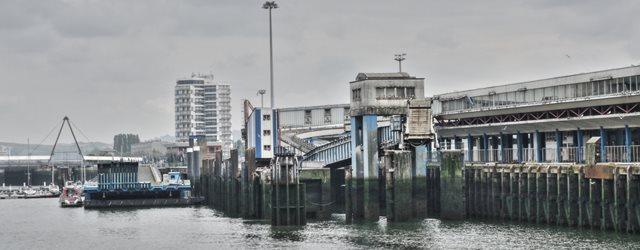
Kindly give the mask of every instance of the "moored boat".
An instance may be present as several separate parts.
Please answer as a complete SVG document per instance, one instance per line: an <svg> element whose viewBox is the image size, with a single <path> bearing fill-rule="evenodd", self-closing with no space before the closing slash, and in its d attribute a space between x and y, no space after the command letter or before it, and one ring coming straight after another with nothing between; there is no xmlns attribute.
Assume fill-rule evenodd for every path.
<svg viewBox="0 0 640 250"><path fill-rule="evenodd" d="M61 206L64 207L78 207L83 205L82 194L82 187L72 182L66 182L68 183L64 186L60 195L59 201Z"/></svg>

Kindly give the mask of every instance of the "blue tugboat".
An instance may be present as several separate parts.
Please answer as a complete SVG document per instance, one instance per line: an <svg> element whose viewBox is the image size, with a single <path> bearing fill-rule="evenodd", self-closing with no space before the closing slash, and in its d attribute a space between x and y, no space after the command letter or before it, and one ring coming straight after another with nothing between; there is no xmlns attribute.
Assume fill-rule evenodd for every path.
<svg viewBox="0 0 640 250"><path fill-rule="evenodd" d="M189 180L179 172L170 172L164 175L160 175L159 171L153 166L139 166L138 162L113 162L105 164L98 164L97 182L84 184L84 193L85 197L84 204L85 208L126 207L155 206L177 206L197 204L201 203L203 199L199 197L191 197L192 188Z"/></svg>

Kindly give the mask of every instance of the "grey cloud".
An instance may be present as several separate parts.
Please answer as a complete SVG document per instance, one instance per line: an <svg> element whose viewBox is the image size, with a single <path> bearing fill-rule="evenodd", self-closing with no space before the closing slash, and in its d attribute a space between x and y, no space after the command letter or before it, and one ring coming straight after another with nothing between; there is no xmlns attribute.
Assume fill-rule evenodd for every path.
<svg viewBox="0 0 640 250"><path fill-rule="evenodd" d="M26 1L0 1L0 101L0 115L3 119L0 141L24 141L27 135L36 138L45 134L63 115L70 115L90 138L107 142L118 132L135 132L146 138L173 133L173 87L176 79L194 72L213 72L218 80L232 85L233 127L240 128L240 99L247 98L258 104L257 89L268 88L268 39L267 12L260 8L262 1L210 0L173 1L169 0L113 1L76 0ZM404 51L409 54L402 68L417 76L427 76L427 93L431 94L627 65L639 63L640 53L637 14L639 3L632 1L618 1L614 4L598 1L381 1L303 1L279 0L280 8L273 12L276 92L278 106L312 105L349 102L347 87L358 71L395 71L398 67L392 59L394 53ZM569 53L573 59L569 60L564 55Z"/></svg>

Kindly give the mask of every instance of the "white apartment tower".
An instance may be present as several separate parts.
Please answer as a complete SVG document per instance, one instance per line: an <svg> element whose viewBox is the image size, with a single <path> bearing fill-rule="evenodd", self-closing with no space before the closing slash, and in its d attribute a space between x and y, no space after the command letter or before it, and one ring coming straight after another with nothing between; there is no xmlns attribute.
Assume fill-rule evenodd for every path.
<svg viewBox="0 0 640 250"><path fill-rule="evenodd" d="M226 156L233 145L231 129L230 85L226 84L214 83L213 79L213 75L206 75L194 74L190 78L177 80L175 90L175 116L176 140L180 143L187 143L190 135L205 135L208 145L221 145Z"/></svg>

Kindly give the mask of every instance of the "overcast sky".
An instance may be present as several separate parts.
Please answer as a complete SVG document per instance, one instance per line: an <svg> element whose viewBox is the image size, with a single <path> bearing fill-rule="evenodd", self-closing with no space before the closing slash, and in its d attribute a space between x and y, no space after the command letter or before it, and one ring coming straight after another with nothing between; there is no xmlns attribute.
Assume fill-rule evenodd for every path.
<svg viewBox="0 0 640 250"><path fill-rule="evenodd" d="M176 79L188 76L193 72L212 72L217 80L232 85L233 129L240 129L241 99L248 98L258 105L257 89L268 88L268 13L261 8L262 1L246 0L150 1L28 0L0 0L0 141L26 142L27 138L38 143L66 114L93 141L112 142L113 135L121 132L136 133L143 139L174 133L173 92ZM357 1L289 1L279 1L273 17L274 30L275 76L277 107L348 103L348 83L360 72L392 72L398 70L392 54L403 51L408 54L402 70L426 79L426 94L430 95L471 88L640 64L640 1L632 1L412 1L365 0Z"/></svg>

